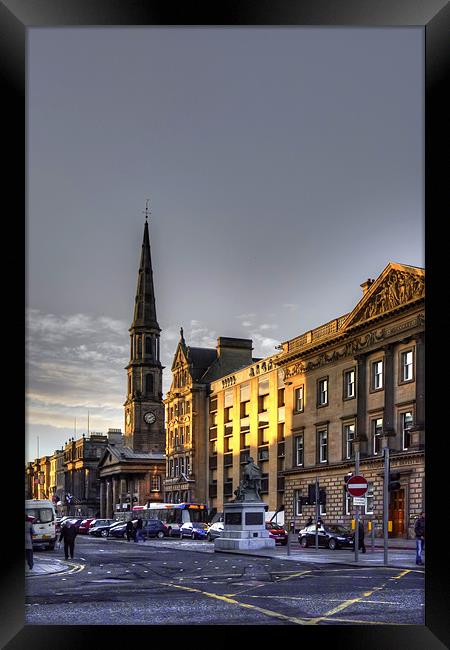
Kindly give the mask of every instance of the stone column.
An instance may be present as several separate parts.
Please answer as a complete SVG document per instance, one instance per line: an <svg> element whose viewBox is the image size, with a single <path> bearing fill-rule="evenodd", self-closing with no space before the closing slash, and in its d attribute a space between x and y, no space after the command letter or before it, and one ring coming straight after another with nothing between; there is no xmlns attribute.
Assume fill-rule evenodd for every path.
<svg viewBox="0 0 450 650"><path fill-rule="evenodd" d="M416 345L415 356L415 375L416 401L415 420L413 428L411 430L411 443L410 448L420 449L424 449L425 427L425 349L424 332L421 332L415 336Z"/></svg>
<svg viewBox="0 0 450 650"><path fill-rule="evenodd" d="M105 497L105 484L103 480L100 480L100 518L106 518Z"/></svg>
<svg viewBox="0 0 450 650"><path fill-rule="evenodd" d="M366 354L359 354L354 357L357 362L357 420L355 441L360 442L360 456L363 457L368 455L368 438L366 429L367 407L367 363Z"/></svg>
<svg viewBox="0 0 450 650"><path fill-rule="evenodd" d="M107 479L106 484L106 518L112 518L112 503L111 505L112 497L111 483L110 479Z"/></svg>
<svg viewBox="0 0 450 650"><path fill-rule="evenodd" d="M119 481L117 477L113 477L112 480L112 507L113 517L117 511L116 509L116 505L118 502L118 491Z"/></svg>
<svg viewBox="0 0 450 650"><path fill-rule="evenodd" d="M390 344L383 347L384 353L384 406L383 429L383 434L392 438L396 435L394 403L394 355L393 346ZM391 448L397 448L396 444L393 440L390 444Z"/></svg>

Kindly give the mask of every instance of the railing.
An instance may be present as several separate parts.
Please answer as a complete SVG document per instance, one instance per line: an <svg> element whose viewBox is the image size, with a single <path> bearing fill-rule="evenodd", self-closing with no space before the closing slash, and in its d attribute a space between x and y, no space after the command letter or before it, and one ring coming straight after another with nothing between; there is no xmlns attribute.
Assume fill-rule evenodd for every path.
<svg viewBox="0 0 450 650"><path fill-rule="evenodd" d="M287 351L292 352L304 347L313 342L331 335L337 333L348 316L348 314L331 321L319 327L309 331L289 341Z"/></svg>

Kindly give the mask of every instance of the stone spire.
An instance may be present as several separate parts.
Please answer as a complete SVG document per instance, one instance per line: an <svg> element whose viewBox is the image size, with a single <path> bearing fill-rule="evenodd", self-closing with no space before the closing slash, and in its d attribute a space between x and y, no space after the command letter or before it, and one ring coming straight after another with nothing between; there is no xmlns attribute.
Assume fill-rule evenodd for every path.
<svg viewBox="0 0 450 650"><path fill-rule="evenodd" d="M151 328L160 331L156 316L155 295L153 281L153 275L151 259L149 231L148 223L146 218L142 247L141 259L138 274L137 288L135 301L134 316L131 329L138 328Z"/></svg>

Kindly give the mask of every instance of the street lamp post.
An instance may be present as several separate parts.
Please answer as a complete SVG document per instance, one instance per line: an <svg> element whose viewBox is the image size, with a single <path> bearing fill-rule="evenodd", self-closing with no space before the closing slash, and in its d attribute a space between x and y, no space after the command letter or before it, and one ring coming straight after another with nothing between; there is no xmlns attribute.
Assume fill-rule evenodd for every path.
<svg viewBox="0 0 450 650"><path fill-rule="evenodd" d="M355 531L354 542L355 562L358 562L359 546L359 517L360 515L359 510L359 506L355 506ZM353 440L353 446L355 457L355 475L359 475L360 453L360 440Z"/></svg>

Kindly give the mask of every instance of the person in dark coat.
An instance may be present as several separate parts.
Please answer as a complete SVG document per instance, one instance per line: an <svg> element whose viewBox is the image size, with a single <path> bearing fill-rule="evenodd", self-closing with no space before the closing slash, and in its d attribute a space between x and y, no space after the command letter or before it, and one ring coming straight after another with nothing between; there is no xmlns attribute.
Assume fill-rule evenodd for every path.
<svg viewBox="0 0 450 650"><path fill-rule="evenodd" d="M133 524L131 520L128 520L126 526L126 531L127 541L130 542L130 541L133 537Z"/></svg>
<svg viewBox="0 0 450 650"><path fill-rule="evenodd" d="M138 517L136 524L136 527L134 540L136 543L141 539L142 535L143 522L141 517Z"/></svg>
<svg viewBox="0 0 450 650"><path fill-rule="evenodd" d="M363 522L359 519L358 526L358 549L363 551L362 552L362 553L366 553L366 549L364 539L365 534Z"/></svg>
<svg viewBox="0 0 450 650"><path fill-rule="evenodd" d="M425 535L425 512L421 512L419 518L416 520L414 529L416 538L416 565L423 565L422 555L424 547Z"/></svg>
<svg viewBox="0 0 450 650"><path fill-rule="evenodd" d="M311 526L313 523L312 515L311 517L310 515L306 523L306 526Z"/></svg>
<svg viewBox="0 0 450 650"><path fill-rule="evenodd" d="M64 540L64 551L66 561L69 557L69 552L72 560L74 555L74 550L75 538L77 534L77 528L71 523L69 522L62 526L60 534L59 541Z"/></svg>

